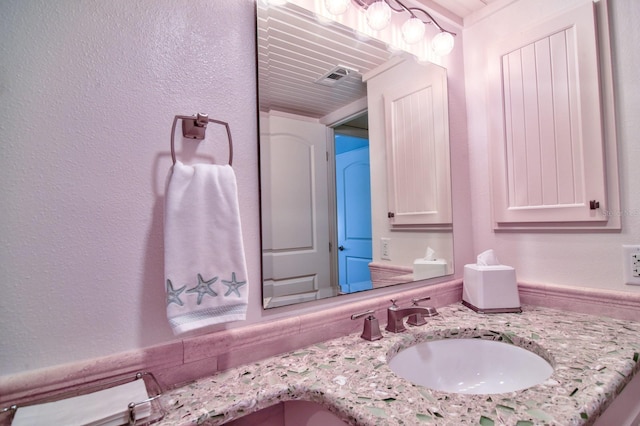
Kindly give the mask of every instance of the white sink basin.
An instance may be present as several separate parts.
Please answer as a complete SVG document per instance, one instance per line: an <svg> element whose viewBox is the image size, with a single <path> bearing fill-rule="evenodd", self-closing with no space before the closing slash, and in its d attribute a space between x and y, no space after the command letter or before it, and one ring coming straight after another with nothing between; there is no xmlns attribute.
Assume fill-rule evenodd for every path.
<svg viewBox="0 0 640 426"><path fill-rule="evenodd" d="M521 390L543 382L553 373L553 368L546 360L530 351L514 345L491 340L460 338L452 338L418 343L399 352L389 362L390 369L401 377L415 384L441 391L464 394L495 394Z"/></svg>

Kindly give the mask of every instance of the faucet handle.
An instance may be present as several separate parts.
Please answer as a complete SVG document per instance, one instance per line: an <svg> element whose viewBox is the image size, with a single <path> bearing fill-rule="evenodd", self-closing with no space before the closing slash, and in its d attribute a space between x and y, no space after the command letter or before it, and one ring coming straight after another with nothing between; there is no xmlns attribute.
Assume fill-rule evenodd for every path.
<svg viewBox="0 0 640 426"><path fill-rule="evenodd" d="M414 306L418 306L418 303L422 301L429 300L432 298L429 296L425 297L419 298L413 298L412 301Z"/></svg>
<svg viewBox="0 0 640 426"><path fill-rule="evenodd" d="M390 301L392 304L390 308L395 309L399 308L398 307L396 303L397 299L390 299Z"/></svg>
<svg viewBox="0 0 640 426"><path fill-rule="evenodd" d="M369 315L373 316L374 312L373 310L368 310L360 313L352 314L351 317L352 320L358 319L366 315Z"/></svg>
<svg viewBox="0 0 640 426"><path fill-rule="evenodd" d="M364 325L363 332L360 337L366 340L371 341L379 340L383 337L380 331L379 324L378 320L375 318L373 310L367 310L367 311L351 315L351 319L354 320L360 318L364 316L367 316L364 321Z"/></svg>

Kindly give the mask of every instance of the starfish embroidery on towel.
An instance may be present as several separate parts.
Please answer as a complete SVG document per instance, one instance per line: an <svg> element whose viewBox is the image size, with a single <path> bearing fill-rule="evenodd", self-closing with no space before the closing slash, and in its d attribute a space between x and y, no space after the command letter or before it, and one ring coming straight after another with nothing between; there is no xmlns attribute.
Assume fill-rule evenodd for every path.
<svg viewBox="0 0 640 426"><path fill-rule="evenodd" d="M186 285L178 289L174 289L171 282L168 278L166 281L167 302L167 306L174 303L182 307L184 304L180 298L180 294L186 289Z"/></svg>
<svg viewBox="0 0 640 426"><path fill-rule="evenodd" d="M200 305L205 294L208 294L214 297L218 294L210 288L210 285L217 281L218 277L215 277L210 280L206 281L202 278L201 274L197 274L198 280L198 285L195 287L186 291L188 293L198 293L197 305Z"/></svg>
<svg viewBox="0 0 640 426"><path fill-rule="evenodd" d="M241 297L240 293L238 289L242 286L246 284L246 281L237 282L235 273L236 272L232 273L232 280L230 281L222 280L222 283L228 287L228 289L226 293L225 292L225 296L229 296L232 292L236 293L238 297Z"/></svg>

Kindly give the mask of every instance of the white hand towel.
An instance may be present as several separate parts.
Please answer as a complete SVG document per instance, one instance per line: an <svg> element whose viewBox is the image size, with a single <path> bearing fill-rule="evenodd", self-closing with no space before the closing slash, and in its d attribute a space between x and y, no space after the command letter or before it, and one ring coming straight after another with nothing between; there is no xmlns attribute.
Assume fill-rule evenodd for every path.
<svg viewBox="0 0 640 426"><path fill-rule="evenodd" d="M177 161L170 171L167 179L164 226L165 254L165 280L167 315L174 334L178 334L225 322L245 320L249 288L242 237L235 174L230 165L197 164L192 166Z"/></svg>

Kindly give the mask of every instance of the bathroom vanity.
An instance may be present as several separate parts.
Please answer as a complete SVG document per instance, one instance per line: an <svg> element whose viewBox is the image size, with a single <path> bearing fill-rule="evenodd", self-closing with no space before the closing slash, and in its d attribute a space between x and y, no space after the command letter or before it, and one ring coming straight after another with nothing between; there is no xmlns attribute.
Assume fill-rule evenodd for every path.
<svg viewBox="0 0 640 426"><path fill-rule="evenodd" d="M393 334L382 329L383 339L376 341L366 341L357 333L338 338L232 369L166 392L161 402L168 413L160 424L168 425L223 424L287 401L300 400L317 403L347 424L364 425L435 424L439 425L486 424L532 425L537 424L577 425L592 424L611 403L640 368L640 323L524 305L522 314L482 315L456 303L439 309L440 315L428 319L427 325L417 327L408 326L407 332ZM475 338L495 340L523 347L545 358L554 368L552 375L541 384L523 390L498 394L471 395L441 392L415 385L397 376L388 366L388 360L399 351L418 342L447 338ZM475 354L469 353L469 362L473 362Z"/></svg>

